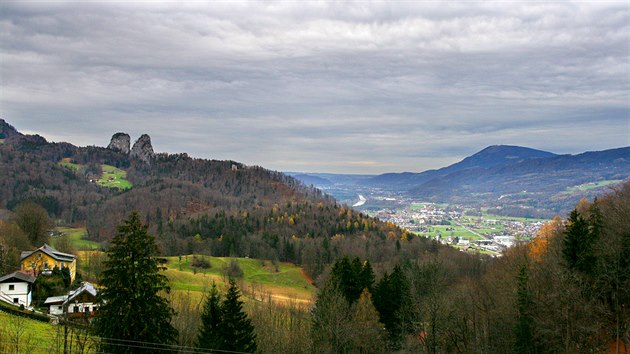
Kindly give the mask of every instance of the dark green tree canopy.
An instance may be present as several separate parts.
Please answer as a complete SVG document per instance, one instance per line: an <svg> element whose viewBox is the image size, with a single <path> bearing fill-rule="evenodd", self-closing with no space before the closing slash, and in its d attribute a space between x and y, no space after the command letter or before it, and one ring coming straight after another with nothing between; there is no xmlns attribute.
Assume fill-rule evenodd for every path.
<svg viewBox="0 0 630 354"><path fill-rule="evenodd" d="M147 226L142 223L137 212L132 212L127 220L118 226L118 231L107 254L108 258L105 262L105 270L100 281L104 288L99 293L101 304L95 323L96 334L103 338L103 350L107 352L124 353L154 352L159 345L174 343L177 337L177 332L169 321L174 313L167 300L160 294L171 292L167 279L160 271L165 269L162 265L166 260L157 257L158 250L154 237L147 232ZM121 343L134 343L135 346L121 345Z"/></svg>
<svg viewBox="0 0 630 354"><path fill-rule="evenodd" d="M221 296L214 282L206 298L203 311L201 315L201 325L198 340L198 347L206 349L213 349L224 348L225 344L222 336L220 332L220 328L222 321L222 317Z"/></svg>
<svg viewBox="0 0 630 354"><path fill-rule="evenodd" d="M201 317L202 322L198 340L198 346L203 349L253 353L257 350L256 339L253 326L243 309L243 303L240 299L240 292L234 279L230 279L229 284L229 288L223 300L214 283L204 305L204 311Z"/></svg>

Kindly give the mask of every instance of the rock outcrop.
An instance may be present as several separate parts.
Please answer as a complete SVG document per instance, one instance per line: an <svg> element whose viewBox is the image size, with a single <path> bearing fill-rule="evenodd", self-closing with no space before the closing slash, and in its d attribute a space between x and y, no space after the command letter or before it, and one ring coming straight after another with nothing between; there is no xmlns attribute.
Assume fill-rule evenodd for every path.
<svg viewBox="0 0 630 354"><path fill-rule="evenodd" d="M146 163L150 163L151 160L154 156L154 151L152 147L150 138L148 134L143 134L134 144L132 148L130 153L130 157L138 159Z"/></svg>
<svg viewBox="0 0 630 354"><path fill-rule="evenodd" d="M113 135L107 148L114 151L120 152L124 154L130 154L130 136L125 133L120 132Z"/></svg>

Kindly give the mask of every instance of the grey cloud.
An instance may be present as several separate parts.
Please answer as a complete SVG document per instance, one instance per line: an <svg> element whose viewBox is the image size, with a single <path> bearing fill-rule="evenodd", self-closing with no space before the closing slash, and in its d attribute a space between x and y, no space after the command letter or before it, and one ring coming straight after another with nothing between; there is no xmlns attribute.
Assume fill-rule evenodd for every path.
<svg viewBox="0 0 630 354"><path fill-rule="evenodd" d="M187 152L198 157L227 158L281 170L356 172L416 171L445 165L493 143L518 144L560 152L577 152L628 145L628 77L629 5L620 3L555 2L550 4L497 3L377 2L306 2L170 3L85 3L69 2L28 4L9 2L0 5L1 78L0 115L19 128L79 144L105 144L111 133L125 129L134 136L146 132L152 135L156 151Z"/></svg>

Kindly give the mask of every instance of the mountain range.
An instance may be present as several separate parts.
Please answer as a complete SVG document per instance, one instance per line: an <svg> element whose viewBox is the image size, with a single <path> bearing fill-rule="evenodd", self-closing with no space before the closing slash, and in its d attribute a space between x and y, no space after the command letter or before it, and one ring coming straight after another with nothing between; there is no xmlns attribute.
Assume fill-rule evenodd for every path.
<svg viewBox="0 0 630 354"><path fill-rule="evenodd" d="M421 201L462 204L512 210L521 209L539 210L537 214L552 215L556 213L563 213L574 206L579 199L584 197L591 198L604 192L606 188L630 177L630 147L625 147L601 151L594 151L573 155L560 155L545 151L525 147L505 145L492 145L454 164L443 168L416 173L387 173L367 178L353 179L347 186L356 190L368 190L372 188L388 191ZM341 180L333 175L325 175L328 181L336 181ZM348 175L343 177L348 180Z"/></svg>

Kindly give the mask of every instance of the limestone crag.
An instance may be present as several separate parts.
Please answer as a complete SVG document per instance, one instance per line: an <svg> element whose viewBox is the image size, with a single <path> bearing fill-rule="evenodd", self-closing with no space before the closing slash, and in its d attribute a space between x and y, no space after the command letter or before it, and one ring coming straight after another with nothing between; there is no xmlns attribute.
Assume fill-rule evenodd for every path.
<svg viewBox="0 0 630 354"><path fill-rule="evenodd" d="M125 133L120 132L113 135L107 148L125 154L130 154L130 136Z"/></svg>
<svg viewBox="0 0 630 354"><path fill-rule="evenodd" d="M154 156L154 151L152 147L150 138L148 134L143 134L134 144L132 148L130 153L130 157L138 159L146 163L150 163L151 160Z"/></svg>

